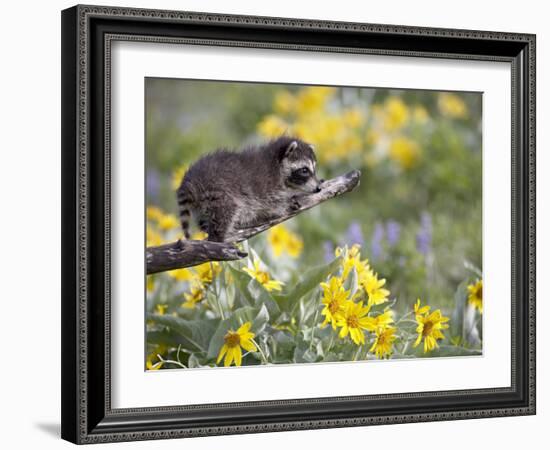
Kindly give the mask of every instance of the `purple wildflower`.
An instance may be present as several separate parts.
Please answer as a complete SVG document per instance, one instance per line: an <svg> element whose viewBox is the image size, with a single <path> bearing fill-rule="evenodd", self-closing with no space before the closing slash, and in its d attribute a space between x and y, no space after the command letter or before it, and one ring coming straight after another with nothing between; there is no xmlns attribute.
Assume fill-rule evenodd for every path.
<svg viewBox="0 0 550 450"><path fill-rule="evenodd" d="M324 257L324 261L327 263L333 261L335 257L335 253L334 246L332 242L327 240L323 242Z"/></svg>
<svg viewBox="0 0 550 450"><path fill-rule="evenodd" d="M388 244L393 247L394 246L398 243L400 236L401 227L399 223L393 220L389 220L386 225L386 232Z"/></svg>
<svg viewBox="0 0 550 450"><path fill-rule="evenodd" d="M384 228L382 224L378 222L375 226L372 237L371 244L371 256L373 260L377 260L381 257L383 252L382 241L384 237Z"/></svg>
<svg viewBox="0 0 550 450"><path fill-rule="evenodd" d="M362 233L361 226L358 222L355 221L350 224L346 234L346 239L347 243L350 247L355 244L359 244L360 246L364 246L364 238Z"/></svg>
<svg viewBox="0 0 550 450"><path fill-rule="evenodd" d="M154 169L148 169L146 173L146 193L148 202L154 202L158 201L160 190L160 179L158 171Z"/></svg>
<svg viewBox="0 0 550 450"><path fill-rule="evenodd" d="M424 211L421 216L420 225L420 229L417 234L416 238L417 250L421 253L425 255L429 253L431 249L432 235L432 220L430 214Z"/></svg>

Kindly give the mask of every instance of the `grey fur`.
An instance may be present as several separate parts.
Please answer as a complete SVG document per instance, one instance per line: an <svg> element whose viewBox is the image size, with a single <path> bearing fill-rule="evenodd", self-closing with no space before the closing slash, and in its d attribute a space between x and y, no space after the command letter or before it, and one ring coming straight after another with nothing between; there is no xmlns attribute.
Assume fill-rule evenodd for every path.
<svg viewBox="0 0 550 450"><path fill-rule="evenodd" d="M189 238L189 219L191 215L200 229L208 234L208 239L212 241L224 242L226 235L233 230L256 226L297 207L299 197L305 194L319 191L322 181L316 178L316 159L312 146L296 138L284 136L258 147L249 147L239 152L220 150L205 156L194 163L186 173L177 192L181 223L185 236Z"/></svg>

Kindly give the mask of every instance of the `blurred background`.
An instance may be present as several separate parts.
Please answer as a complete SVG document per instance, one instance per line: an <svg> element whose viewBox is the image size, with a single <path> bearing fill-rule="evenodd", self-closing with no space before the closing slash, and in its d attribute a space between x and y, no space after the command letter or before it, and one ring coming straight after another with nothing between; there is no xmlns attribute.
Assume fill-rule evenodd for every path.
<svg viewBox="0 0 550 450"><path fill-rule="evenodd" d="M314 145L317 153L319 177L327 179L354 169L362 170L361 185L356 191L322 204L284 224L293 240L286 252L273 246L273 237L266 238L266 233L250 240L250 245L264 258L279 259L277 278L288 281L296 270L332 260L336 246L360 244L363 254L375 267L380 276L387 279L397 312L410 308L418 296L447 310L453 309L456 286L472 275L471 267L482 269L482 202L481 94L475 93L245 83L147 78L146 83L146 173L147 205L164 211L164 224L159 222L162 234L148 228L149 245L180 237L175 192L187 167L202 155L221 147L237 149L250 144L259 144L284 133L296 136Z"/></svg>

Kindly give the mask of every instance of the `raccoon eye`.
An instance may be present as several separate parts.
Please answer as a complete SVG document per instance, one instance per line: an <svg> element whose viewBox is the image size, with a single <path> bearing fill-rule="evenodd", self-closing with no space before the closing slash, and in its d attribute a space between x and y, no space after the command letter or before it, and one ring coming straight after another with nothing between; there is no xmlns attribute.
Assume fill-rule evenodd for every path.
<svg viewBox="0 0 550 450"><path fill-rule="evenodd" d="M298 169L299 170L297 172L301 175L305 176L309 175L309 169L305 167L304 168Z"/></svg>

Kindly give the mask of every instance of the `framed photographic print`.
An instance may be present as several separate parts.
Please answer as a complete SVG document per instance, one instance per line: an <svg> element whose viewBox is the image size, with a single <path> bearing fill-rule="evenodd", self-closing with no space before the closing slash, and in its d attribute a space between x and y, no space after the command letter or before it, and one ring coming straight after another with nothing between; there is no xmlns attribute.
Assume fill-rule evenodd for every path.
<svg viewBox="0 0 550 450"><path fill-rule="evenodd" d="M62 437L75 444L535 414L535 35L89 6L76 6L62 12L62 235Z"/></svg>

